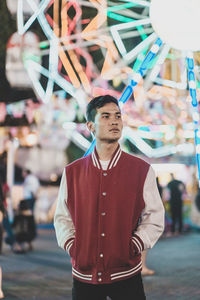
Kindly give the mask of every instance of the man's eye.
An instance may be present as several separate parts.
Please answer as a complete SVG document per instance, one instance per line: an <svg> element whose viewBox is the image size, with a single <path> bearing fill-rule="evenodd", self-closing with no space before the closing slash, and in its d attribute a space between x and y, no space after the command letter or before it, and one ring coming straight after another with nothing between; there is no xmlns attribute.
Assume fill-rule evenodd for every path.
<svg viewBox="0 0 200 300"><path fill-rule="evenodd" d="M121 115L117 115L116 117L117 119L121 119Z"/></svg>

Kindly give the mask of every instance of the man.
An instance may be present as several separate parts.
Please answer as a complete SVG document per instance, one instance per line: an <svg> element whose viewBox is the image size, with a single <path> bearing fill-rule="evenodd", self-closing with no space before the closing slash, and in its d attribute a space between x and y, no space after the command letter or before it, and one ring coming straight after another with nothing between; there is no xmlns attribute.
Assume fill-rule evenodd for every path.
<svg viewBox="0 0 200 300"><path fill-rule="evenodd" d="M178 230L179 234L181 234L183 229L183 222L182 209L183 203L182 201L183 195L185 192L185 186L182 181L175 179L173 172L171 175L171 180L168 184L167 186L169 190L170 196L170 209L172 221L171 228L171 233L174 234L175 234L176 228L177 223L178 225Z"/></svg>
<svg viewBox="0 0 200 300"><path fill-rule="evenodd" d="M164 209L157 188L155 175L150 165L142 160L122 151L118 142L121 136L123 126L118 101L111 96L107 95L92 99L87 108L87 127L96 139L96 147L93 153L68 165L64 170L61 182L54 222L59 246L68 252L72 259L73 288L72 290L73 300L106 300L108 295L112 300L145 299L144 291L141 276L141 253L144 249L151 248L162 234L164 226Z"/></svg>

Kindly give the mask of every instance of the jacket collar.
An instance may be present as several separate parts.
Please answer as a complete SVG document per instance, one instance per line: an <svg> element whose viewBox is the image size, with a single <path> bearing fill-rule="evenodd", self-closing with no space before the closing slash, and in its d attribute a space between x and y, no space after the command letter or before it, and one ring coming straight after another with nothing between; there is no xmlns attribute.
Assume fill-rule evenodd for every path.
<svg viewBox="0 0 200 300"><path fill-rule="evenodd" d="M108 170L116 166L122 153L122 151L120 147L120 145L118 145L118 146L114 153L113 154L113 155L109 163L107 170ZM99 169L102 169L98 154L97 155L96 146L94 150L92 153L91 158L92 156L93 165Z"/></svg>

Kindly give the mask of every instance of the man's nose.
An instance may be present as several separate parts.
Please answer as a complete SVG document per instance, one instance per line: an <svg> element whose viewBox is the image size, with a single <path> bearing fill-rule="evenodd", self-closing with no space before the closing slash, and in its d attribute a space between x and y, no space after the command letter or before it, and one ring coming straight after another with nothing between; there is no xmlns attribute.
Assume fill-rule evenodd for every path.
<svg viewBox="0 0 200 300"><path fill-rule="evenodd" d="M112 125L118 125L118 120L114 119L112 121Z"/></svg>

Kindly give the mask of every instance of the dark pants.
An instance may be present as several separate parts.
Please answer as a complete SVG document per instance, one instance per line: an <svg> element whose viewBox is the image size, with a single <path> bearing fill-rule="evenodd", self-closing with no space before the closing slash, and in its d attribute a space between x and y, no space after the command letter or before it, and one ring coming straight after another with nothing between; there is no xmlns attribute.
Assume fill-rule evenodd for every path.
<svg viewBox="0 0 200 300"><path fill-rule="evenodd" d="M81 282L73 278L72 299L75 300L106 300L108 295L111 300L144 300L146 299L143 286L142 280L141 273L140 273L126 280L123 280L110 284L95 285Z"/></svg>
<svg viewBox="0 0 200 300"><path fill-rule="evenodd" d="M182 205L172 205L171 208L171 216L172 218L171 231L173 234L176 230L176 224L178 224L178 229L179 233L181 233L183 228L183 222L182 217L183 219L182 212Z"/></svg>

